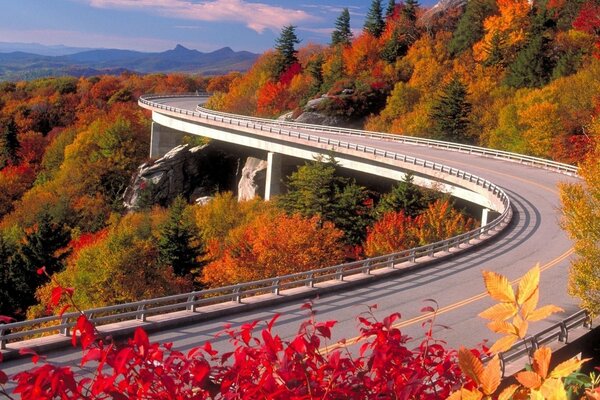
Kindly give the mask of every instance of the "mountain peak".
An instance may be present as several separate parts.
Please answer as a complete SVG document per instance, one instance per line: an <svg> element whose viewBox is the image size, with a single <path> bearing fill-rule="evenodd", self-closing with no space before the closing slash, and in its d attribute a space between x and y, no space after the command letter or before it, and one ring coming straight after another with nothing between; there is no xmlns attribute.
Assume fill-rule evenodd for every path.
<svg viewBox="0 0 600 400"><path fill-rule="evenodd" d="M189 51L191 50L179 44L177 44L173 50L174 51Z"/></svg>

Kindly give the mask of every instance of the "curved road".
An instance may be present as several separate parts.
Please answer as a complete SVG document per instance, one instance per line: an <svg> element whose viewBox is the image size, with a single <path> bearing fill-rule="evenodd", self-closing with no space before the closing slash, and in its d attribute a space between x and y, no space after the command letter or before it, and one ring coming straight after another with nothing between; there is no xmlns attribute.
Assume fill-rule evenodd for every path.
<svg viewBox="0 0 600 400"><path fill-rule="evenodd" d="M344 134L343 140L349 141L445 164L480 176L502 187L511 198L514 211L513 221L498 238L471 251L415 272L313 299L318 320L338 320L331 344L342 337L351 338L358 334L356 317L368 310L368 306L378 304L375 315L380 318L394 312L400 312L403 318L397 323L408 336L417 338L422 336L424 315L420 313L426 299L435 299L441 308L435 322L452 328L439 327L434 330L437 338L446 340L450 346L466 345L473 346L488 338L494 338L477 314L493 303L484 293L481 270L491 270L506 275L512 280L519 277L538 262L542 268L540 295L540 305L551 303L563 308L566 313L555 315L546 321L532 324L529 332L534 333L578 310L577 300L570 297L566 292L568 270L572 244L559 226L557 182L577 179L543 169L526 166L512 162L415 145L397 143L362 137L351 138ZM151 335L152 340L173 342L176 349L185 350L211 339L216 348L227 349L229 345L225 337L213 338L227 323L236 326L256 320L267 321L276 313L282 314L275 327L282 337L289 337L295 333L301 321L306 318L306 312L299 309L302 302L292 302L202 323L168 330ZM81 354L77 350L70 349L49 354L49 360L61 364L77 365ZM166 99L162 103L195 111L197 99ZM9 375L27 368L28 360L14 360L1 365ZM321 136L336 137L331 132Z"/></svg>

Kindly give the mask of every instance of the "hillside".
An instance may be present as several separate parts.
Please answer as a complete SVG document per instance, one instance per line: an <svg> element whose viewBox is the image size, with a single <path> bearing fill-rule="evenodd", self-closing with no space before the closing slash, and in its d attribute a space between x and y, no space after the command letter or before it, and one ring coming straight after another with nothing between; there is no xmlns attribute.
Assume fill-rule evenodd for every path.
<svg viewBox="0 0 600 400"><path fill-rule="evenodd" d="M125 71L141 73L170 72L183 72L210 75L224 74L233 71L246 71L257 58L256 54L244 51L236 52L227 47L208 53L204 53L178 45L173 49L158 53L149 53L126 50L108 49L85 50L56 56L35 54L21 51L0 53L0 80L19 80L53 76L89 76L105 74L117 75Z"/></svg>

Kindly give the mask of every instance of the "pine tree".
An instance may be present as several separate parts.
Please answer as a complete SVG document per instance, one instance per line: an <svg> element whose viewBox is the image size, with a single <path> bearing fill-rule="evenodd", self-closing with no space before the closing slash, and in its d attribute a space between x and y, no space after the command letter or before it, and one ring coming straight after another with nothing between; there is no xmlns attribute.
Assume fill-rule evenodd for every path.
<svg viewBox="0 0 600 400"><path fill-rule="evenodd" d="M17 153L19 146L19 142L17 138L17 129L13 120L12 119L0 124L0 170L9 164L16 164L18 161L18 157Z"/></svg>
<svg viewBox="0 0 600 400"><path fill-rule="evenodd" d="M298 62L297 55L297 50L295 49L295 45L300 43L300 41L296 35L295 30L296 26L288 25L283 28L280 35L276 40L276 44L275 48L277 52L277 63L275 68L275 72L278 77L292 65Z"/></svg>
<svg viewBox="0 0 600 400"><path fill-rule="evenodd" d="M332 33L331 40L331 45L334 46L340 45L347 46L351 45L352 35L353 37L350 26L350 14L348 8L344 8L342 12L335 22L335 29Z"/></svg>
<svg viewBox="0 0 600 400"><path fill-rule="evenodd" d="M201 265L196 260L200 253L200 247L193 242L195 236L196 238L195 226L191 217L186 215L186 203L182 196L178 196L173 202L169 208L169 212L167 220L160 229L158 244L159 254L159 260L163 265L172 267L175 274L179 276L185 276Z"/></svg>
<svg viewBox="0 0 600 400"><path fill-rule="evenodd" d="M368 33L377 38L379 38L383 32L385 27L385 23L382 16L381 0L373 0L367 15L366 18L363 30Z"/></svg>
<svg viewBox="0 0 600 400"><path fill-rule="evenodd" d="M307 71L313 79L314 81L311 92L313 95L319 92L324 82L323 71L323 65L325 60L323 54L318 54L315 58L308 62L307 67Z"/></svg>
<svg viewBox="0 0 600 400"><path fill-rule="evenodd" d="M396 4L395 0L389 0L385 15L386 17L386 19L388 19L394 15Z"/></svg>
<svg viewBox="0 0 600 400"><path fill-rule="evenodd" d="M54 222L48 210L44 210L38 215L36 224L32 227L26 235L21 250L22 255L28 270L36 270L41 267L45 266L48 273L51 274L62 269L64 261L68 254L68 251L59 251L66 247L70 240L70 233L64 222Z"/></svg>
<svg viewBox="0 0 600 400"><path fill-rule="evenodd" d="M533 19L531 27L528 33L528 43L517 54L516 58L509 66L505 82L509 86L518 88L527 87L540 87L544 85L548 82L552 72L553 66L549 54L550 39L548 33L548 26L552 24L550 20L546 9L542 3L537 11Z"/></svg>
<svg viewBox="0 0 600 400"><path fill-rule="evenodd" d="M457 55L470 48L477 42L481 40L484 34L483 21L491 15L497 12L496 0L472 0L468 2L464 13L460 19L449 44L449 50L452 55Z"/></svg>
<svg viewBox="0 0 600 400"><path fill-rule="evenodd" d="M403 180L394 185L391 191L383 195L375 210L376 216L380 217L384 214L390 212L397 212L402 211L406 216L415 217L421 213L428 205L427 197L421 188L413 183L414 177L411 173L407 173Z"/></svg>
<svg viewBox="0 0 600 400"><path fill-rule="evenodd" d="M468 132L470 124L469 118L471 110L471 105L467 100L467 91L465 86L456 75L444 88L443 92L434 106L430 115L434 124L433 138L443 140L461 143L467 143L471 142Z"/></svg>
<svg viewBox="0 0 600 400"><path fill-rule="evenodd" d="M354 180L339 176L336 172L338 166L337 162L332 156L326 160L320 158L301 167L288 178L288 193L279 197L279 205L289 214L299 214L304 217L320 216L322 220L332 222L345 233L345 239L346 243L355 245L361 243L366 232L366 226L370 225L371 219L365 204L367 197L366 189L356 184Z"/></svg>
<svg viewBox="0 0 600 400"><path fill-rule="evenodd" d="M504 66L504 50L503 52L505 42L502 35L497 31L492 37L491 42L484 47L484 50L486 54L485 60L483 64L486 66L495 66L497 65Z"/></svg>
<svg viewBox="0 0 600 400"><path fill-rule="evenodd" d="M417 19L417 15L416 15L418 7L420 6L418 0L405 0L403 9L402 10L403 15L405 16L407 20L414 24L415 23Z"/></svg>
<svg viewBox="0 0 600 400"><path fill-rule="evenodd" d="M408 45L402 39L398 28L394 28L391 36L385 43L381 52L381 58L391 64L392 64L396 61L398 57L402 57L407 53L408 49Z"/></svg>
<svg viewBox="0 0 600 400"><path fill-rule="evenodd" d="M13 317L22 317L28 306L35 304L35 299L34 294L38 283L41 283L41 279L36 273L36 269L32 268L28 269L18 251L17 245L0 235L0 258L2 261L2 267L0 267L0 315L5 315Z"/></svg>

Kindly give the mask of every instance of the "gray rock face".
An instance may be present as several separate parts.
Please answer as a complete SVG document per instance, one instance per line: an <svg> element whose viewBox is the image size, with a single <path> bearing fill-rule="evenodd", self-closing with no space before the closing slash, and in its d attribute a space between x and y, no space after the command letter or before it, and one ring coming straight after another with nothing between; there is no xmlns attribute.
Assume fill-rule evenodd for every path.
<svg viewBox="0 0 600 400"><path fill-rule="evenodd" d="M215 190L234 190L235 178L239 164L239 157L228 155L208 144L191 148L187 145L177 146L155 162L142 164L123 195L124 205L127 210L134 210L156 204L167 206L176 196L181 195L190 201L213 194Z"/></svg>
<svg viewBox="0 0 600 400"><path fill-rule="evenodd" d="M266 179L267 161L252 157L248 157L242 170L241 178L238 184L238 201L243 201L252 199L258 195L264 194L265 184Z"/></svg>

